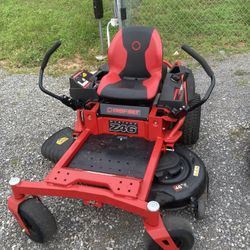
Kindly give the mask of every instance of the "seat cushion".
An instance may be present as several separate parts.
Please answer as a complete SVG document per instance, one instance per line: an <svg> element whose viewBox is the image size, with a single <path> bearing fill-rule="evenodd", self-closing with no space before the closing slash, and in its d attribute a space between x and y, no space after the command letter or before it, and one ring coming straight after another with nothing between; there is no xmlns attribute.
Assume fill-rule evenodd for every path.
<svg viewBox="0 0 250 250"><path fill-rule="evenodd" d="M147 79L132 79L126 78L120 79L119 75L113 74L107 74L102 81L102 85L103 89L101 91L101 95L104 97L113 99L138 100L146 100L154 98L155 95L157 91L159 83L159 78L157 77L151 77Z"/></svg>
<svg viewBox="0 0 250 250"><path fill-rule="evenodd" d="M119 31L115 36L109 48L108 55L109 73L103 77L97 91L98 95L105 98L111 98L121 100L145 100L145 101L153 99L157 93L162 75L162 45L160 37L157 31L152 28L138 26L133 26L131 27L127 27Z"/></svg>

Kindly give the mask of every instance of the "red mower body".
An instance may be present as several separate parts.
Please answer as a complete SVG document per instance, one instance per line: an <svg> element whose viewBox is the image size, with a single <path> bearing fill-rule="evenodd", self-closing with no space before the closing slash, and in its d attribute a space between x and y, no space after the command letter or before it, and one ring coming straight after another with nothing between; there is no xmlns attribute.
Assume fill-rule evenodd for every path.
<svg viewBox="0 0 250 250"><path fill-rule="evenodd" d="M177 67L182 68L181 63L177 62L173 65L167 61L162 61L162 46L159 34L154 28L132 27L117 33L109 49L109 72L101 77L97 87L90 89L98 94L98 100L86 100L82 106L82 102L65 96L58 96L45 89L42 85L43 72L51 55L61 44L57 43L46 55L42 64L39 85L42 91L50 95L76 110L76 119L73 133L74 141L48 174L42 181L34 182L22 180L10 183L13 194L8 200L8 207L26 233L30 233L25 223L19 215L19 205L29 197L52 196L75 198L83 200L84 204L98 207L107 204L120 208L141 217L146 231L150 236L163 250L174 250L178 249L163 223L158 203L149 200L149 195L160 157L165 152L174 150L175 143L181 138L183 125L188 111L189 98L187 87L187 77L182 70L177 74L178 78L173 80L173 84L178 84L182 87L173 89L171 100L166 100L165 93L158 92L164 89L162 66L167 67L169 72ZM144 174L140 177L99 172L69 167L75 156L92 136L100 136L102 135L125 136L129 138L140 138L153 144L152 150L147 162ZM73 76L73 81L81 74L79 73ZM64 143L65 138L61 138L60 144ZM209 97L210 92L202 101ZM170 109L173 103L175 108ZM89 89L90 84L85 84Z"/></svg>

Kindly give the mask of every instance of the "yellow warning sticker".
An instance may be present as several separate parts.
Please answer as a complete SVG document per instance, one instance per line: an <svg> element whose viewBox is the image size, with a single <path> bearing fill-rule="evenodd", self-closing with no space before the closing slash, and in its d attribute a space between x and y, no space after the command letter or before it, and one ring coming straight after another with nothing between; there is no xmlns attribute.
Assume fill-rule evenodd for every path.
<svg viewBox="0 0 250 250"><path fill-rule="evenodd" d="M56 141L56 144L61 145L69 139L68 137L63 137L59 139Z"/></svg>
<svg viewBox="0 0 250 250"><path fill-rule="evenodd" d="M197 165L193 167L195 168L194 169L193 176L196 176L196 178L199 174L200 168L201 167Z"/></svg>
<svg viewBox="0 0 250 250"><path fill-rule="evenodd" d="M85 78L87 75L87 73L82 73L82 77Z"/></svg>

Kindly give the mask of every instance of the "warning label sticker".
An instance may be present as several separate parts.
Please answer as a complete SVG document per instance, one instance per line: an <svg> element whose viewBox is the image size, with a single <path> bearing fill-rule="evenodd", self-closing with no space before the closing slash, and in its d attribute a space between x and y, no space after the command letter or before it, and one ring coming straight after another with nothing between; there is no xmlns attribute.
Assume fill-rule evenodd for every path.
<svg viewBox="0 0 250 250"><path fill-rule="evenodd" d="M173 188L176 192L180 192L184 189L188 188L188 184L186 183L179 183L181 184L177 184L172 186Z"/></svg>
<svg viewBox="0 0 250 250"><path fill-rule="evenodd" d="M197 166L194 166L193 176L197 176L195 177L199 176L200 166L196 165Z"/></svg>
<svg viewBox="0 0 250 250"><path fill-rule="evenodd" d="M63 137L59 139L56 141L56 144L61 145L69 139L68 137Z"/></svg>

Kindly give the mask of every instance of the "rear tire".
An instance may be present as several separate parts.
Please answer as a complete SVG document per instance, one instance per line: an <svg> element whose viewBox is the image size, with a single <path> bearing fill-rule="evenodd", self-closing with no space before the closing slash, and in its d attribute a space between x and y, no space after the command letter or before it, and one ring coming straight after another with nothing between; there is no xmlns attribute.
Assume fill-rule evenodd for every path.
<svg viewBox="0 0 250 250"><path fill-rule="evenodd" d="M53 216L46 206L43 205L41 201L36 198L30 198L21 203L19 207L19 214L30 233L30 235L26 235L32 240L39 243L43 243L49 241L56 232L57 230L56 222Z"/></svg>
<svg viewBox="0 0 250 250"><path fill-rule="evenodd" d="M181 138L180 139L180 143L184 144L185 145L192 145L196 143L198 141L199 137L200 124L201 114L201 107L197 107L197 108L187 114L185 121L181 130L182 130L183 133ZM200 102L201 98L199 94L194 94L194 97L189 103L190 106L194 105Z"/></svg>
<svg viewBox="0 0 250 250"><path fill-rule="evenodd" d="M193 234L192 229L189 222L186 220L182 218L175 216L168 216L164 218L163 217L164 224L172 239L180 250L191 250L194 244L194 238ZM151 237L145 231L145 249L148 250L160 250L162 249L159 245L155 243Z"/></svg>

